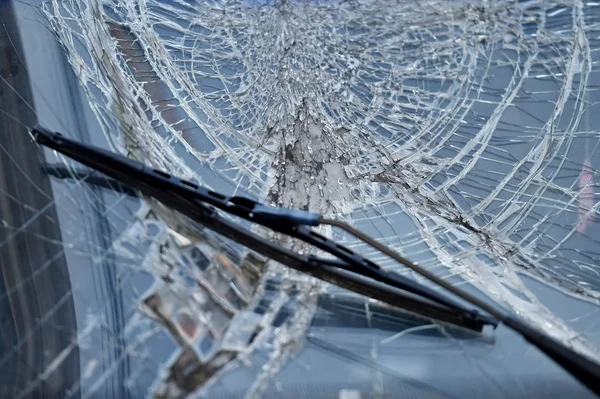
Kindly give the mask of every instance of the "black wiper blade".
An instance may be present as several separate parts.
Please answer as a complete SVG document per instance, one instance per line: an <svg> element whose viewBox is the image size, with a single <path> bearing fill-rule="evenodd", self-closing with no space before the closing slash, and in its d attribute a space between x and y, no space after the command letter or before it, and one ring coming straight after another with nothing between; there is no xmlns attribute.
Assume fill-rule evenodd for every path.
<svg viewBox="0 0 600 399"><path fill-rule="evenodd" d="M404 258L392 250L346 224L336 221L324 219L321 215L300 210L272 207L244 197L228 197L199 186L110 151L83 144L42 128L32 129L36 141L139 191L154 198L205 226L266 256L290 267L336 285L428 317L473 329L481 329L484 324L496 325L498 320L512 329L555 361L591 390L600 396L600 364L577 353L569 347L532 327L513 313L485 301L455 286ZM438 293L421 286L399 275L385 272L379 266L348 249L310 230L307 226L315 226L327 224L342 228L375 248L434 282L465 301L484 310L493 317L486 316ZM259 236L219 216L214 207L302 240L338 257L342 262L303 256L271 243ZM368 280L361 276L368 277L377 281Z"/></svg>
<svg viewBox="0 0 600 399"><path fill-rule="evenodd" d="M326 265L360 274L367 277L371 277L376 280L416 294L420 294L425 297L442 304L451 304L454 310L458 310L470 315L469 317L480 323L477 328L484 324L497 325L497 320L489 317L484 314L474 314L474 312L459 305L454 302L449 298L443 297L437 293L424 289L413 281L393 273L383 271L376 265L369 266L372 270L364 270L360 273L352 266L348 263L339 259L318 258L312 255L308 255L308 259L315 264ZM67 179L72 178L98 187L102 187L114 191L135 196L136 192L132 189L116 180L106 177L94 169L86 170L72 168L65 165L44 164L43 167L47 174L63 179Z"/></svg>
<svg viewBox="0 0 600 399"><path fill-rule="evenodd" d="M497 325L496 320L474 309L470 309L453 299L396 273L387 272L374 263L364 258L345 247L311 230L308 226L318 226L323 219L320 214L294 209L273 207L241 196L226 196L186 180L180 179L119 154L78 142L37 126L33 131L37 142L71 157L81 163L130 186L136 189L159 191L163 193L170 192L192 201L213 206L226 212L302 240L341 259L335 267L349 271L428 299L456 312L463 314L465 319L470 319L478 323Z"/></svg>
<svg viewBox="0 0 600 399"><path fill-rule="evenodd" d="M110 188L123 184L140 191L145 195L153 197L166 205L208 228L291 268L360 294L404 309L417 315L423 316L480 332L485 324L494 324L495 320L485 316L474 317L473 313L453 308L375 281L371 281L360 276L344 261L324 259L313 256L303 256L274 244L218 215L215 209L188 192L176 192L170 189L164 180L168 175L163 172L153 170L155 174L147 173L148 167L132 159L98 148L82 144L41 128L35 128L33 131L36 141L56 150L109 177L94 176L94 172L79 171L57 166L45 164L44 168L51 174L62 178L67 177L82 178L86 181L103 187ZM209 194L218 199L216 194Z"/></svg>

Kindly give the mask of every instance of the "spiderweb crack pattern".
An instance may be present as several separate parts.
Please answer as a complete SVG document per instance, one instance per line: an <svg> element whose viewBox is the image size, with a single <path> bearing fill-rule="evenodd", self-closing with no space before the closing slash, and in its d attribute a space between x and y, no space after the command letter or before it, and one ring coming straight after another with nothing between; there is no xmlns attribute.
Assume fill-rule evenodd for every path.
<svg viewBox="0 0 600 399"><path fill-rule="evenodd" d="M598 204L594 196L597 170L594 159L600 134L593 117L598 107L598 4L580 1L452 1L397 2L389 0L329 1L264 0L184 2L155 0L135 1L49 1L43 8L75 71L105 132L114 147L181 176L212 184L200 170L207 167L236 190L283 205L302 207L347 219L379 233L381 240L419 263L450 278L461 277L578 350L597 357L597 348L553 313L524 284L519 273L527 273L596 302L599 290L597 223ZM404 270L342 235L347 244L389 268ZM409 215L404 221L418 227L411 231L397 227L399 214Z"/></svg>

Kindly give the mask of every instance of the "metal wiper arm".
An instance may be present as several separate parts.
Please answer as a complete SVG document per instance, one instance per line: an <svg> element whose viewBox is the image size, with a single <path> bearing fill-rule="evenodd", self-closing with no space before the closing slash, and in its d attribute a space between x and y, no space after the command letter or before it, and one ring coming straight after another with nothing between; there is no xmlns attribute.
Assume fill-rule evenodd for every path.
<svg viewBox="0 0 600 399"><path fill-rule="evenodd" d="M494 306L454 286L415 264L361 232L342 222L324 219L320 214L299 210L269 206L244 197L223 195L188 181L180 179L119 154L81 143L37 126L32 131L36 141L147 195L155 198L164 204L217 232L287 266L345 288L419 314L455 324L480 328L485 324L497 325L498 320L515 331L555 361L596 394L600 395L600 365L531 326L515 314L498 306ZM337 243L320 235L308 227L329 224L341 228L468 302L484 310L495 318L489 317L397 274L384 271L379 266ZM303 256L274 244L218 215L213 207L307 242L339 258L342 262ZM365 279L359 276L369 277L383 284Z"/></svg>

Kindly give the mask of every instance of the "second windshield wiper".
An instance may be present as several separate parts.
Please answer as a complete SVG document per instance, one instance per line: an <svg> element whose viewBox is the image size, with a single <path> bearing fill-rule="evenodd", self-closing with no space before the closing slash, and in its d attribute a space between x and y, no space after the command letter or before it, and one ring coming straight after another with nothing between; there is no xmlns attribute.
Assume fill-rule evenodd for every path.
<svg viewBox="0 0 600 399"><path fill-rule="evenodd" d="M600 394L600 365L575 352L560 342L533 328L516 315L498 306L494 306L473 295L454 286L449 282L422 268L361 232L342 222L326 219L318 214L300 210L274 207L243 197L223 195L188 181L177 178L124 156L78 142L37 126L32 130L35 140L42 145L51 148L144 194L155 198L164 204L215 231L287 266L350 290L431 318L478 330L486 324L496 325L500 321L515 331L563 367L595 393ZM469 308L457 301L419 284L396 273L387 272L376 264L345 247L313 231L309 227L326 224L341 228L469 303L487 312L491 317ZM333 260L301 255L275 244L220 216L215 208L302 240L338 258Z"/></svg>

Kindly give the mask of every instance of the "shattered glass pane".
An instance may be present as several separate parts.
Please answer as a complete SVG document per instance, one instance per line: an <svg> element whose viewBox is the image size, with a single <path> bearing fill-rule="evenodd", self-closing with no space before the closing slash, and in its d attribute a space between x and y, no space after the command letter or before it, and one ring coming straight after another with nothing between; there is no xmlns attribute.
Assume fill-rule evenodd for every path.
<svg viewBox="0 0 600 399"><path fill-rule="evenodd" d="M163 397L385 397L394 391L413 396L580 397L588 393L553 363L506 328L479 335L423 319L296 273L194 223L170 210L33 143L25 128L36 121L74 138L131 156L168 172L228 194L243 194L274 204L306 209L345 220L441 277L515 310L522 317L580 352L599 360L600 229L597 180L600 125L594 116L600 109L600 3L574 0L549 1L235 0L188 1L168 0L51 0L29 5L2 6L1 118L0 241L3 370L2 396L24 397L49 390L60 396ZM427 284L422 278L351 237L329 228L321 231L385 267Z"/></svg>

